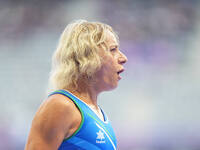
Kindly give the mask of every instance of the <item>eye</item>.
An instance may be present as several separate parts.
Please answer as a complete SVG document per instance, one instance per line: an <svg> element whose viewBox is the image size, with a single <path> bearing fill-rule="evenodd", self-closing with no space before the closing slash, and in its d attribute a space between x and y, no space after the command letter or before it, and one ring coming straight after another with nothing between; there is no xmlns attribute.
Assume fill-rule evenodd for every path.
<svg viewBox="0 0 200 150"><path fill-rule="evenodd" d="M110 51L116 51L117 49L118 48L114 48L110 49Z"/></svg>

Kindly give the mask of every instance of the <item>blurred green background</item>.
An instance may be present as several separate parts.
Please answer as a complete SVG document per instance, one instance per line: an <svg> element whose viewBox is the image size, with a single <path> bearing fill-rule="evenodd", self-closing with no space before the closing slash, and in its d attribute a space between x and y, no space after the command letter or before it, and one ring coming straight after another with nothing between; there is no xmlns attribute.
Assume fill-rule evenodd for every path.
<svg viewBox="0 0 200 150"><path fill-rule="evenodd" d="M85 19L89 21L100 21L109 24L118 32L120 39L120 48L127 56L129 60L125 66L126 71L123 74L118 88L113 91L102 93L99 98L99 102L110 117L118 138L118 144L119 150L200 150L200 66L200 6L198 0L64 0L55 1L51 0L0 0L0 150L22 150L25 144L33 117L42 101L45 100L49 73L51 66L51 56L57 45L59 37L61 33L69 22L78 19Z"/></svg>

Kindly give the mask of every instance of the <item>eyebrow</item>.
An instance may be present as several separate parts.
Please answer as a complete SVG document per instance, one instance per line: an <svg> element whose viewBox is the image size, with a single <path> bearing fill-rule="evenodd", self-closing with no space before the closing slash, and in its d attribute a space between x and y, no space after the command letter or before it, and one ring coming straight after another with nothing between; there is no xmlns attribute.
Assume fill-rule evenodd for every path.
<svg viewBox="0 0 200 150"><path fill-rule="evenodd" d="M111 47L109 48L113 47L118 48L120 46L116 44L114 44L109 46Z"/></svg>

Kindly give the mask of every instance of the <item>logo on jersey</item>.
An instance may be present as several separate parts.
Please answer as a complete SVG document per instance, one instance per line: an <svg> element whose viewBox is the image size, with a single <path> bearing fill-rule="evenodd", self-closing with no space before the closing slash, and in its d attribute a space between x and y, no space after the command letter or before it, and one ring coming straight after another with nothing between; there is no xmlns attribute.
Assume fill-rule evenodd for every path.
<svg viewBox="0 0 200 150"><path fill-rule="evenodd" d="M105 139L104 134L100 129L99 132L96 132L97 136L96 139L96 143L105 143Z"/></svg>

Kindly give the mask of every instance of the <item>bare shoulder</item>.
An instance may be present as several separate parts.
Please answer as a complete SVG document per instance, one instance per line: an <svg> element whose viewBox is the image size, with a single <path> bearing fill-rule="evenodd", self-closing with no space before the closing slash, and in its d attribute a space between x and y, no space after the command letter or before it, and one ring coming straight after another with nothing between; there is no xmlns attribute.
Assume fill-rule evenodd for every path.
<svg viewBox="0 0 200 150"><path fill-rule="evenodd" d="M66 138L72 135L78 128L81 123L81 115L78 109L74 103L68 98L64 96L59 94L55 94L47 98L41 105L35 115L34 120L33 118L31 129L27 143L31 148L30 144L35 145L41 144L50 146L56 148L58 148L62 141Z"/></svg>
<svg viewBox="0 0 200 150"><path fill-rule="evenodd" d="M69 134L71 128L72 128L81 122L81 115L75 104L70 99L65 96L58 94L56 94L51 96L49 98L42 103L35 116L34 120L36 120L40 122L42 122L50 126L50 128L52 127L56 127L63 131L65 134L66 137L68 133Z"/></svg>
<svg viewBox="0 0 200 150"><path fill-rule="evenodd" d="M49 97L42 103L37 112L35 117L38 117L42 115L43 118L48 117L55 117L56 120L57 116L59 118L62 116L66 117L65 118L69 115L70 116L77 112L79 110L75 107L77 106L67 97L59 94L56 94ZM48 115L52 114L51 115L51 116ZM43 116L44 115L46 116Z"/></svg>

